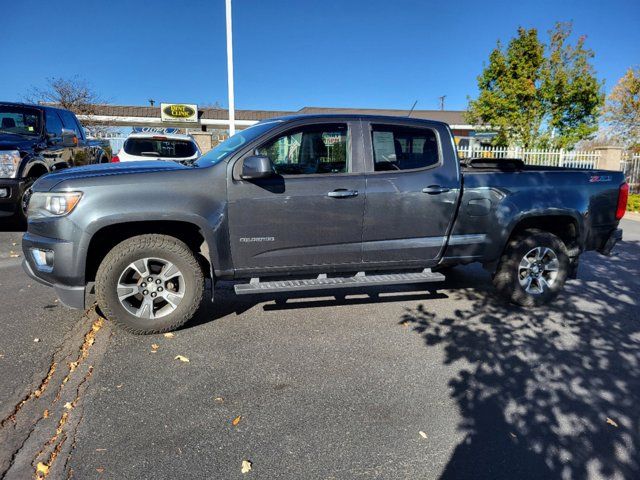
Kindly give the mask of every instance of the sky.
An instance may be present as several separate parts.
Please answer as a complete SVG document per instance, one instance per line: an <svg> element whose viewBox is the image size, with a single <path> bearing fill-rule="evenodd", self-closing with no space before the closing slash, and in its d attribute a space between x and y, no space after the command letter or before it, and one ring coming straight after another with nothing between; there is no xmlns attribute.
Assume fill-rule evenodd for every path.
<svg viewBox="0 0 640 480"><path fill-rule="evenodd" d="M574 36L587 35L587 46L595 51L594 66L608 93L629 66L640 65L640 0L517 1L439 0L233 0L233 19L236 109L296 110L305 106L409 109L417 99L416 109L438 109L440 95L446 95L445 108L450 110L465 109L469 98L477 94L476 79L498 39L506 44L520 26L537 29L544 41L555 21L573 21ZM205 104L217 102L227 107L227 85L224 0L0 0L0 100L21 101L31 86L44 87L48 77L82 77L106 102L144 106L149 98L161 102Z"/></svg>

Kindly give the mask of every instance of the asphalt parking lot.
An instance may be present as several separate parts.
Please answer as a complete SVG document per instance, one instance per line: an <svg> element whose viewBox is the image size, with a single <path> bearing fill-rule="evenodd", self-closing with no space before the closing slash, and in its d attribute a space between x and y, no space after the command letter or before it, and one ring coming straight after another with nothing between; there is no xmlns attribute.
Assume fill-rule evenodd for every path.
<svg viewBox="0 0 640 480"><path fill-rule="evenodd" d="M30 280L21 272L19 233L0 233L0 285L3 296L0 344L0 478L185 478L640 478L640 222L625 220L625 240L611 259L591 252L583 256L579 279L567 283L567 291L552 307L529 310L505 304L491 295L489 276L477 266L459 268L433 292L419 286L359 290L343 298L325 294L317 297L236 297L228 284L216 290L216 302L173 336L133 336L113 328L93 311L77 312L59 306L53 291ZM250 462L251 470L241 474L242 461Z"/></svg>

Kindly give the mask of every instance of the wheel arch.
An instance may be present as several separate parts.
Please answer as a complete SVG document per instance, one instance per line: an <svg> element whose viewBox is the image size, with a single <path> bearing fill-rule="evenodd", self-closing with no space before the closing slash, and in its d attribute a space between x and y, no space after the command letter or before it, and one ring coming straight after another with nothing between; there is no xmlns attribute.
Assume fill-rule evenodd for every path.
<svg viewBox="0 0 640 480"><path fill-rule="evenodd" d="M49 173L49 170L45 164L41 162L35 162L27 165L22 176L25 178L38 178L43 175Z"/></svg>
<svg viewBox="0 0 640 480"><path fill-rule="evenodd" d="M110 224L103 226L93 233L88 244L85 265L85 283L93 282L100 264L105 255L114 247L122 241L135 236L147 234L159 234L171 236L184 242L197 256L202 265L204 271L210 279L214 277L210 256L210 250L205 233L199 225L187 221L171 220L145 220Z"/></svg>
<svg viewBox="0 0 640 480"><path fill-rule="evenodd" d="M559 237L565 244L570 252L574 252L579 253L582 246L581 236L582 230L579 220L576 216L568 213L563 213L553 214L546 213L535 215L529 215L519 219L513 224L504 247L516 236L522 234L525 230L536 229L551 233Z"/></svg>

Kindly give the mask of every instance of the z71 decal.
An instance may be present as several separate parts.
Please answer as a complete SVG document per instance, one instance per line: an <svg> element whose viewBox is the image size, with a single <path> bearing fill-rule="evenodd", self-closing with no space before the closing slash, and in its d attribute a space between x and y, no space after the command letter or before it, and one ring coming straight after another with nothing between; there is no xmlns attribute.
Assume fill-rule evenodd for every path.
<svg viewBox="0 0 640 480"><path fill-rule="evenodd" d="M589 182L592 183L604 182L608 182L612 181L612 176L606 175L593 175L592 177L591 175Z"/></svg>

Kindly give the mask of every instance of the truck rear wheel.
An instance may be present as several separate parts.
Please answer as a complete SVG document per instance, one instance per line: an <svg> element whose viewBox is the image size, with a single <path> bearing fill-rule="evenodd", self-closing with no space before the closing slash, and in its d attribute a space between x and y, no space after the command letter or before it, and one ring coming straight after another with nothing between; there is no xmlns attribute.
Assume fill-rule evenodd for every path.
<svg viewBox="0 0 640 480"><path fill-rule="evenodd" d="M512 302L524 306L537 306L545 304L553 300L562 289L568 276L570 263L568 254L565 244L556 236L548 232L537 230L528 230L511 240L501 258L496 272L493 279L493 284L500 294Z"/></svg>
<svg viewBox="0 0 640 480"><path fill-rule="evenodd" d="M98 305L106 317L131 333L140 334L160 333L176 329L192 318L200 305L204 294L205 285L203 272L193 252L182 241L170 236L154 234L131 237L115 246L105 257L97 271L95 288Z"/></svg>

